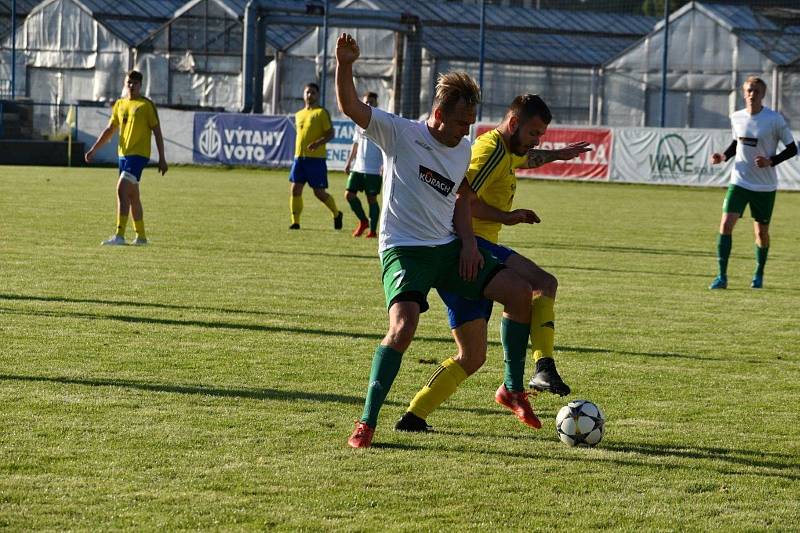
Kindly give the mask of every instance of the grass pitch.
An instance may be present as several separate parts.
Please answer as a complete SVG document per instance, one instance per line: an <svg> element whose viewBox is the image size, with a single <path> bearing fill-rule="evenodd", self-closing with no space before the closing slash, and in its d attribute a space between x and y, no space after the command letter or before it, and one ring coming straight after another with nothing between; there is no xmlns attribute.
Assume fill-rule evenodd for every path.
<svg viewBox="0 0 800 533"><path fill-rule="evenodd" d="M530 430L492 400L503 373L496 310L491 325L489 362L428 420L437 430L429 435L400 434L390 428L439 361L455 352L443 310L435 294L381 415L373 449L353 451L344 442L361 410L372 353L387 327L374 240L350 238L354 218L343 199L344 176L333 173L331 190L345 214L345 231L334 233L329 212L306 190L301 232L289 232L286 172L173 167L165 178L148 169L142 187L150 247L99 247L114 225L115 170L0 167L0 528L11 530L185 529L366 530L789 530L797 527L800 436L797 413L800 362L798 258L800 254L800 194L779 192L764 290L748 289L754 261L750 219L741 221L734 234L728 291L707 290L715 271L715 238L723 190L522 181L514 204L536 209L543 224L505 228L502 240L558 276L556 359L576 398L590 398L607 412L607 434L596 449L569 449L554 436L554 416L566 400L543 394L534 403L545 424L541 431Z"/></svg>

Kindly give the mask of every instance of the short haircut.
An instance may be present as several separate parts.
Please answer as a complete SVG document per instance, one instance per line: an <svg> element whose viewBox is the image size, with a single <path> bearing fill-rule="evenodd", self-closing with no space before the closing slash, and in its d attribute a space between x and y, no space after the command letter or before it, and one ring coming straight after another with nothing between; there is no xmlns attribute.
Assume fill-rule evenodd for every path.
<svg viewBox="0 0 800 533"><path fill-rule="evenodd" d="M449 72L438 76L433 103L434 108L441 108L443 112L448 113L452 111L459 101L463 100L469 106L475 106L479 104L481 100L480 89L474 80L468 74L461 72Z"/></svg>
<svg viewBox="0 0 800 533"><path fill-rule="evenodd" d="M319 86L317 83L311 82L309 83L308 83L303 87L307 88L311 88L317 91L318 93L320 90Z"/></svg>
<svg viewBox="0 0 800 533"><path fill-rule="evenodd" d="M750 76L743 82L743 87L749 83L750 84L756 85L761 87L763 93L766 93L767 87L766 83L759 77L755 76Z"/></svg>
<svg viewBox="0 0 800 533"><path fill-rule="evenodd" d="M364 93L364 97L378 99L378 94L374 92L370 91L368 91Z"/></svg>
<svg viewBox="0 0 800 533"><path fill-rule="evenodd" d="M552 115L550 110L542 98L535 94L524 94L516 97L509 106L506 113L506 117L516 116L520 123L524 123L537 116L546 124L550 123L552 119Z"/></svg>
<svg viewBox="0 0 800 533"><path fill-rule="evenodd" d="M141 83L143 80L143 76L141 72L134 70L132 70L127 73L127 78L133 81L135 81Z"/></svg>

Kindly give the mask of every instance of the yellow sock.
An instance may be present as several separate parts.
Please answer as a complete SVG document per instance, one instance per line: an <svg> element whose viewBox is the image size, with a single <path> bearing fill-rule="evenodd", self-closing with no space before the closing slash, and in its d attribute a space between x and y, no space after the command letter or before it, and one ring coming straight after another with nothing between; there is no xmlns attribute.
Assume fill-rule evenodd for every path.
<svg viewBox="0 0 800 533"><path fill-rule="evenodd" d="M533 300L530 326L531 330L531 338L534 362L544 357L553 357L554 345L554 299L547 296L540 296Z"/></svg>
<svg viewBox="0 0 800 533"><path fill-rule="evenodd" d="M135 231L137 235L137 238L143 239L147 239L146 238L144 223L143 219L141 220L134 220L133 222Z"/></svg>
<svg viewBox="0 0 800 533"><path fill-rule="evenodd" d="M456 392L457 388L468 376L461 366L451 357L444 361L435 371L427 383L415 396L407 409L420 418L424 419L440 405Z"/></svg>
<svg viewBox="0 0 800 533"><path fill-rule="evenodd" d="M334 217L338 216L339 211L337 207L336 203L332 195L328 195L327 199L323 202L326 207L331 211Z"/></svg>
<svg viewBox="0 0 800 533"><path fill-rule="evenodd" d="M294 224L299 224L300 220L300 215L303 209L303 197L290 195L290 201L291 223Z"/></svg>
<svg viewBox="0 0 800 533"><path fill-rule="evenodd" d="M117 221L116 236L124 237L128 219L128 215L117 215Z"/></svg>

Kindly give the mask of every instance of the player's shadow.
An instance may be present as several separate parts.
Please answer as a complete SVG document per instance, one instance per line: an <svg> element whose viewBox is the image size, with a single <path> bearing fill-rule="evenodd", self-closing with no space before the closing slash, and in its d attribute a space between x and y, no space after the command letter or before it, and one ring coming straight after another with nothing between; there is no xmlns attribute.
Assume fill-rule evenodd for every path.
<svg viewBox="0 0 800 533"><path fill-rule="evenodd" d="M638 443L608 442L609 436L593 451L577 448L572 452L562 448L551 457L560 461L599 462L638 468L650 466L658 468L683 469L703 469L716 471L724 475L754 475L784 479L792 481L800 481L800 470L795 456L790 454L766 453L760 451L709 447L693 447ZM502 440L528 440L542 438L543 432L514 434L502 433L493 434L450 431L435 431L429 435L441 434L469 438L470 443L450 445L438 439L429 443L420 440L420 446L440 452L453 452L467 455L478 453L482 455L493 455L507 459L511 457L527 460L537 461L545 457L540 449L533 451L517 451L505 449L495 449L491 446L483 446L472 441L476 439L495 443ZM692 460L688 463L666 463L662 460L655 463L648 461L647 457L669 458ZM546 434L547 439L555 438L550 434Z"/></svg>
<svg viewBox="0 0 800 533"><path fill-rule="evenodd" d="M208 396L226 398L240 398L258 400L284 400L327 402L357 405L363 404L363 397L345 395L304 390L285 390L266 388L227 388L198 385L179 385L122 379L78 378L51 376L33 376L6 374L0 374L0 381L42 382L93 387L106 387L121 388L153 392Z"/></svg>
<svg viewBox="0 0 800 533"><path fill-rule="evenodd" d="M0 313L13 314L23 316L34 316L62 318L74 318L90 320L106 320L137 324L149 324L169 326L185 326L212 329L252 331L270 333L295 333L305 335L315 335L381 341L385 334L364 333L313 328L274 326L262 324L254 324L201 320L160 318L113 314L101 314L67 311L51 311L23 310L4 307L0 307ZM452 339L448 337L437 337L415 336L415 340L436 343L452 344Z"/></svg>
<svg viewBox="0 0 800 533"><path fill-rule="evenodd" d="M619 254L637 254L700 257L705 257L716 258L716 252L712 250L692 250L680 249L652 248L640 246L628 246L571 243L537 242L535 246L530 246L530 243L517 242L519 243L510 242L506 244L516 249L532 248L533 249L549 249L575 251L604 252Z"/></svg>
<svg viewBox="0 0 800 533"><path fill-rule="evenodd" d="M124 300L73 298L58 296L43 296L0 293L0 300L19 301L45 302L85 304L93 304L126 307L135 307L177 310L212 312L231 314L267 316L297 316L298 313L282 313L271 311L259 311L220 307L214 307L191 305L184 305Z"/></svg>

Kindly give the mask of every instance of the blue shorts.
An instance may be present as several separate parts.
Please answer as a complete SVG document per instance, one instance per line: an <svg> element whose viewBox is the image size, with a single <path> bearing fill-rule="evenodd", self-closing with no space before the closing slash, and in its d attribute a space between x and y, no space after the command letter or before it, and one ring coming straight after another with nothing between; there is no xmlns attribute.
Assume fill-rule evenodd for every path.
<svg viewBox="0 0 800 533"><path fill-rule="evenodd" d="M441 299L446 304L450 328L454 329L470 321L482 318L488 321L491 315L493 304L492 300L486 299L471 300L457 294L437 289ZM517 252L507 247L493 243L480 237L476 237L478 247L489 252L499 261L504 264L508 258Z"/></svg>
<svg viewBox="0 0 800 533"><path fill-rule="evenodd" d="M143 170L149 161L148 157L133 155L127 156L119 156L118 165L120 175L124 172L133 176L137 183L140 181Z"/></svg>
<svg viewBox="0 0 800 533"><path fill-rule="evenodd" d="M318 189L324 189L328 188L326 159L321 158L301 157L296 157L290 171L289 182L303 184L308 183L311 188Z"/></svg>

